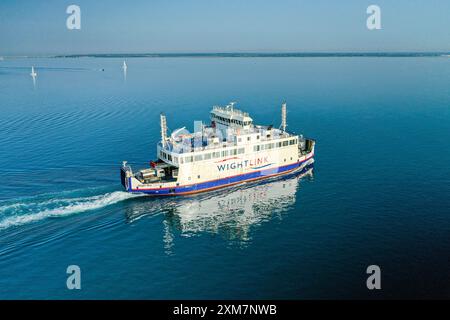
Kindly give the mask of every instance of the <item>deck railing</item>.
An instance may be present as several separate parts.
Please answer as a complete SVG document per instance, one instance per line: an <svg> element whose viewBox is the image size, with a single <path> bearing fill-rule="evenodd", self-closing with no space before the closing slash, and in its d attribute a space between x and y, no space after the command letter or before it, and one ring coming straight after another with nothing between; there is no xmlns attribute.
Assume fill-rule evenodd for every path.
<svg viewBox="0 0 450 320"><path fill-rule="evenodd" d="M164 150L171 153L184 154L196 152L207 151L212 151L214 150L232 147L242 147L246 145L235 141L225 140L227 141L220 141L217 143L207 143L208 137L201 136L203 137L196 137L184 139L178 142L171 141L169 140L165 145L163 149ZM266 135L261 135L258 142L276 142L276 141L295 136L284 132L277 135L270 135L269 137ZM304 139L301 135L299 139ZM257 145L257 142L252 143ZM159 144L161 147L162 145L160 142Z"/></svg>

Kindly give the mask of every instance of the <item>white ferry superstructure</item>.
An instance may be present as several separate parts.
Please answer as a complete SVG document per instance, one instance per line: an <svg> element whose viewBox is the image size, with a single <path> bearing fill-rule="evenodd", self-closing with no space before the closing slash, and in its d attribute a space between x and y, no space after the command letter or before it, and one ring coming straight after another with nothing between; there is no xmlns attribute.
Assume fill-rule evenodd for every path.
<svg viewBox="0 0 450 320"><path fill-rule="evenodd" d="M144 193L149 195L164 196L184 195L208 191L247 182L301 172L311 168L314 162L315 141L286 131L286 103L281 106L281 124L279 128L275 128L271 125L267 126L253 124L253 120L249 114L235 108L233 102L224 107L215 106L211 111L211 122L209 126L198 122L194 133L190 133L182 128L174 130L169 138L167 134L167 124L165 114L160 114L161 140L157 146L157 160L150 163L150 167L136 172L124 161L121 170L121 181L126 191L133 193Z"/></svg>

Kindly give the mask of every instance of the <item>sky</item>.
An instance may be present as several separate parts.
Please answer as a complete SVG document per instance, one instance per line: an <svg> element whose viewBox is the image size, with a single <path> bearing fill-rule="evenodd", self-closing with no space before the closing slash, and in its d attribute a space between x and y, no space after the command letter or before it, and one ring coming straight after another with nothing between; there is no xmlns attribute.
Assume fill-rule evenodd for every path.
<svg viewBox="0 0 450 320"><path fill-rule="evenodd" d="M139 0L129 1L107 0L43 0L39 1L11 0L0 0L0 55L31 55L109 53L174 53L211 52L361 52L450 51L450 0L304 0ZM66 26L66 8L73 3L81 8L81 30L69 30ZM368 16L365 9L373 3L381 8L381 30L368 30L366 23Z"/></svg>

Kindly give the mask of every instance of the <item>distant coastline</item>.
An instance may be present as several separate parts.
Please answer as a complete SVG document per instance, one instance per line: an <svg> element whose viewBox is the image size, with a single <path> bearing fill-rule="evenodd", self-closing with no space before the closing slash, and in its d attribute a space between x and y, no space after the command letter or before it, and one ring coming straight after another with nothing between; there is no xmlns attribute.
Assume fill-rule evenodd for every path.
<svg viewBox="0 0 450 320"><path fill-rule="evenodd" d="M67 54L45 55L15 55L17 56L0 55L1 59L8 58L83 58L87 57L96 58L285 58L296 57L300 58L343 57L450 57L450 52L274 52L270 53L250 52L237 53L231 52L226 52L222 53L103 53L81 54Z"/></svg>
<svg viewBox="0 0 450 320"><path fill-rule="evenodd" d="M372 53L374 52L362 53L348 52L344 53L326 52L322 53L318 52L296 52L288 53L284 52L264 53L234 53L229 53L147 53L137 54L133 53L115 54L82 54L60 55L53 56L56 58L77 58L81 57L118 58L137 58L141 57L146 58L157 58L161 57L165 58L176 57L174 58L183 57L194 57L229 58L256 58L260 57L264 58L266 57L275 58L298 57L425 57L450 56L450 52L396 52L392 53L388 52Z"/></svg>

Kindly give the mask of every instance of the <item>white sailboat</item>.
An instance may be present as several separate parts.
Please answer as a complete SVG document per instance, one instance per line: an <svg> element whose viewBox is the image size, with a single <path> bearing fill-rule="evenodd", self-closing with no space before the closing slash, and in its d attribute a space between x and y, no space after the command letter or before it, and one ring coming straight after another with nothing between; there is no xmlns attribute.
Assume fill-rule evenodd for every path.
<svg viewBox="0 0 450 320"><path fill-rule="evenodd" d="M123 61L123 67L122 65L123 72L123 76L125 81L126 81L127 75L127 65L125 61Z"/></svg>
<svg viewBox="0 0 450 320"><path fill-rule="evenodd" d="M32 66L31 73L30 74L33 78L33 79L37 77L37 74L34 69L34 66Z"/></svg>
<svg viewBox="0 0 450 320"><path fill-rule="evenodd" d="M31 72L30 74L33 80L33 85L35 88L36 84L36 81L37 73L34 68L34 66L32 66Z"/></svg>

